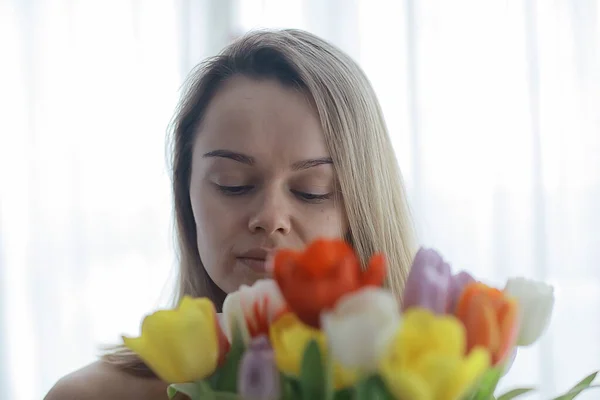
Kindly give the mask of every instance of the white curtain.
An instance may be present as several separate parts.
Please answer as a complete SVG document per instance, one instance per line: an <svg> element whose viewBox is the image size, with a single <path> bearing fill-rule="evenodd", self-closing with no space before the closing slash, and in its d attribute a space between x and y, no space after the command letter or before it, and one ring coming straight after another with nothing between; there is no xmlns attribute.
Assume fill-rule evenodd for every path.
<svg viewBox="0 0 600 400"><path fill-rule="evenodd" d="M64 0L0 2L0 187L1 289L0 358L4 364L0 381L0 399L40 400L59 377L95 359L101 345L117 343L121 333L137 333L141 316L156 307L173 266L169 182L165 152L165 131L175 105L182 74L178 7L172 2L124 0L80 1Z"/></svg>
<svg viewBox="0 0 600 400"><path fill-rule="evenodd" d="M0 5L0 355L0 397L20 400L39 399L59 377L94 359L98 346L118 340L121 333L137 333L140 318L167 298L173 263L170 197L163 138L184 76L197 61L215 52L236 35L258 27L295 27L313 31L343 48L362 65L378 93L407 184L422 244L439 249L457 269L465 269L492 283L501 284L508 276L521 275L551 281L557 289L557 308L549 331L538 345L521 352L502 387L533 383L541 387L540 400L564 390L600 365L600 118L600 2L593 0L400 0L217 0L143 1L5 0ZM592 391L581 399L598 398Z"/></svg>

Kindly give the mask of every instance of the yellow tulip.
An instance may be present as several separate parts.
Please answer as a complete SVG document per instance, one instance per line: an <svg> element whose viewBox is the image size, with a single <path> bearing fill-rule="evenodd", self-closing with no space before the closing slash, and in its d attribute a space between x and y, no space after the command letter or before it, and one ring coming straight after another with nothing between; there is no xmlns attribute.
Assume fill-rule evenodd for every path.
<svg viewBox="0 0 600 400"><path fill-rule="evenodd" d="M490 355L486 349L479 347L474 348L465 357L466 345L466 333L464 327L459 320L452 316L436 316L426 309L414 308L406 312L400 327L380 363L380 374L395 397L405 400L459 400L470 390L480 377L490 366Z"/></svg>
<svg viewBox="0 0 600 400"><path fill-rule="evenodd" d="M275 360L279 370L287 374L298 376L300 373L301 364L305 349L311 340L316 340L322 355L326 349L326 339L324 333L301 322L294 313L288 312L281 316L271 324L270 331L270 338L275 354Z"/></svg>
<svg viewBox="0 0 600 400"><path fill-rule="evenodd" d="M177 309L158 311L146 317L142 323L141 336L136 338L123 337L124 345L136 353L154 371L159 378L169 383L182 383L191 382L205 378L214 372L221 356L224 336L219 327L213 302L206 298L198 298L184 297Z"/></svg>
<svg viewBox="0 0 600 400"><path fill-rule="evenodd" d="M323 357L328 357L327 352L326 338L323 332L307 325L300 321L294 313L290 312L284 314L273 322L270 327L270 339L275 355L275 361L279 370L289 375L299 376L301 367L302 359L306 348L311 340L315 340ZM337 389L351 385L355 383L359 377L357 372L344 367L336 362L333 366L333 373L334 387Z"/></svg>
<svg viewBox="0 0 600 400"><path fill-rule="evenodd" d="M342 366L339 362L335 361L333 363L333 379L334 387L336 390L352 386L358 381L361 376L358 369L350 368Z"/></svg>

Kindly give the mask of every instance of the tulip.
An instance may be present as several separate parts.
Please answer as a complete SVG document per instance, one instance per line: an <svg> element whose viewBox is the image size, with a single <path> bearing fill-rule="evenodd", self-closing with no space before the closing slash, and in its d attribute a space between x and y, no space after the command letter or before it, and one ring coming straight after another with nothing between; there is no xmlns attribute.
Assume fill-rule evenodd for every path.
<svg viewBox="0 0 600 400"><path fill-rule="evenodd" d="M452 275L451 268L435 250L422 248L417 252L407 279L402 304L403 312L412 307L419 307L428 309L436 314L453 313L460 295L467 284L475 282L475 279L469 274L463 271L455 275Z"/></svg>
<svg viewBox="0 0 600 400"><path fill-rule="evenodd" d="M397 300L390 292L379 288L365 288L359 291L349 294L340 299L333 310L322 314L321 326L326 335L331 356L343 366L349 369L357 369L361 371L368 372L376 370L381 354L386 348L394 334L400 321L400 312Z"/></svg>
<svg viewBox="0 0 600 400"><path fill-rule="evenodd" d="M450 267L435 250L421 248L417 253L407 279L402 304L403 312L412 307L420 307L428 309L436 314L442 314L446 312L450 299L451 278L452 276Z"/></svg>
<svg viewBox="0 0 600 400"><path fill-rule="evenodd" d="M159 378L168 383L185 383L200 380L212 374L228 350L228 343L219 326L213 302L206 298L194 298L185 296L176 310L160 310L143 319L140 338L123 337L124 345L135 352L156 374Z"/></svg>
<svg viewBox="0 0 600 400"><path fill-rule="evenodd" d="M279 372L275 363L273 350L266 336L262 335L252 339L240 362L238 377L238 391L243 399L251 400L255 399L266 400L275 400L280 398L281 387Z"/></svg>
<svg viewBox="0 0 600 400"><path fill-rule="evenodd" d="M553 287L545 283L529 280L522 278L515 278L508 280L504 290L505 294L512 297L517 301L519 308L519 330L517 342L517 346L528 346L537 341L546 329L548 327L554 304L554 292Z"/></svg>
<svg viewBox="0 0 600 400"><path fill-rule="evenodd" d="M282 250L275 255L273 269L274 277L289 308L306 324L319 329L321 312L333 308L338 299L347 294L368 286L382 286L386 274L384 257L380 255L372 257L366 270L362 271L360 262L353 250L347 243L341 240L329 240L321 239L314 242L303 252L297 252L289 250Z"/></svg>
<svg viewBox="0 0 600 400"><path fill-rule="evenodd" d="M511 353L516 343L519 326L518 321L518 306L515 300L504 295L503 291L487 286L482 283L476 282L466 286L457 304L455 314L465 325L467 332L467 346L469 350L479 346L487 348L491 354L493 364L498 365L504 362Z"/></svg>
<svg viewBox="0 0 600 400"><path fill-rule="evenodd" d="M324 360L328 358L328 352L325 334L321 331L305 324L293 313L288 312L283 315L274 321L270 328L270 340L274 350L275 356L275 361L279 371L292 376L299 376L303 359L304 353L309 343L313 340L317 343ZM357 372L346 368L336 362L333 362L333 375L334 387L337 389L352 385L358 380L359 376Z"/></svg>
<svg viewBox="0 0 600 400"><path fill-rule="evenodd" d="M462 271L457 274L452 276L450 283L450 289L448 306L446 312L451 314L454 313L458 300L464 289L468 284L476 282L474 278L468 273L464 271Z"/></svg>
<svg viewBox="0 0 600 400"><path fill-rule="evenodd" d="M311 340L316 340L323 355L326 349L326 339L324 333L319 330L305 324L301 321L293 313L289 312L276 319L270 327L270 332L269 337L274 350L276 363L280 371L287 374L298 376L300 372L301 362L306 348Z"/></svg>
<svg viewBox="0 0 600 400"><path fill-rule="evenodd" d="M242 336L243 341L247 344L251 338L263 335L268 335L270 323L283 313L286 307L284 300L275 281L268 279L262 279L255 282L252 286L242 285L238 291L228 294L223 305L223 321L225 334L231 343L232 339L233 331L236 324Z"/></svg>
<svg viewBox="0 0 600 400"><path fill-rule="evenodd" d="M487 350L481 347L476 347L466 354L466 335L464 327L454 316L447 315L439 316L424 308L414 307L406 312L402 321L380 363L380 375L395 398L406 400L458 400L464 397L488 368L490 363L490 356Z"/></svg>

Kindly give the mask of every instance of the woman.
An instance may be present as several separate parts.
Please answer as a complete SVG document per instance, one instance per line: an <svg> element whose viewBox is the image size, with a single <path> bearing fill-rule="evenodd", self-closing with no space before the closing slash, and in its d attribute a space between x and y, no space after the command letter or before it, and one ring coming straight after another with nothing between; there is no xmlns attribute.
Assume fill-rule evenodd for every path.
<svg viewBox="0 0 600 400"><path fill-rule="evenodd" d="M364 262L376 251L385 252L389 265L388 286L400 295L414 253L412 227L400 173L377 99L365 75L348 56L314 35L298 30L253 32L229 45L220 55L202 65L192 76L174 120L173 157L173 187L180 251L180 276L176 298L186 295L210 297L220 309L227 293L267 275L268 258L279 248L301 248L318 237L346 237ZM108 355L104 359L62 379L47 396L47 400L78 399L166 399L166 385L154 378L146 366L133 354L122 349Z"/></svg>

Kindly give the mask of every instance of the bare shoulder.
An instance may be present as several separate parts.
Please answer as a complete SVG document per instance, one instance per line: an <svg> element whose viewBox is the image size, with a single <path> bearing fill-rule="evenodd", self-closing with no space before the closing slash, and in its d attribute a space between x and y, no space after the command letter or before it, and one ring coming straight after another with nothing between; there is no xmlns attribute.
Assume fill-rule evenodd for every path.
<svg viewBox="0 0 600 400"><path fill-rule="evenodd" d="M123 400L167 400L167 385L159 380L134 376L104 362L98 361L66 376L59 380L46 396L44 400L102 400L106 399Z"/></svg>

